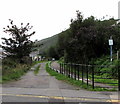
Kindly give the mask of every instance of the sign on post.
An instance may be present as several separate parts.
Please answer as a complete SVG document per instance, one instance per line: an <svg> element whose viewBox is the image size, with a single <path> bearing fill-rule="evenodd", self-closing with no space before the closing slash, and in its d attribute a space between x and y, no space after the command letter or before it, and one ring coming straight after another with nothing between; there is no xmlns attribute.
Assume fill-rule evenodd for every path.
<svg viewBox="0 0 120 104"><path fill-rule="evenodd" d="M109 39L109 44L110 46L113 45L113 40L111 39Z"/></svg>
<svg viewBox="0 0 120 104"><path fill-rule="evenodd" d="M112 35L109 40L110 50L110 59L112 62L112 48L113 42Z"/></svg>

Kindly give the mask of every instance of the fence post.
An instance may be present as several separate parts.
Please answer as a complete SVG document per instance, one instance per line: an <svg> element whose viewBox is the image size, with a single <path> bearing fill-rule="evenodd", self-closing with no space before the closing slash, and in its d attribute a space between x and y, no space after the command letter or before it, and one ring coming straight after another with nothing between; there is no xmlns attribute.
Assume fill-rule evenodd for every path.
<svg viewBox="0 0 120 104"><path fill-rule="evenodd" d="M88 65L86 65L86 71L87 83L87 87L88 85Z"/></svg>
<svg viewBox="0 0 120 104"><path fill-rule="evenodd" d="M67 63L67 77L69 77L69 63Z"/></svg>
<svg viewBox="0 0 120 104"><path fill-rule="evenodd" d="M120 90L120 65L119 64L120 64L118 59L118 90L119 92Z"/></svg>
<svg viewBox="0 0 120 104"><path fill-rule="evenodd" d="M63 62L62 64L62 75L63 73Z"/></svg>
<svg viewBox="0 0 120 104"><path fill-rule="evenodd" d="M84 81L83 82L84 79L84 74L83 76L84 72L83 66L84 67L82 64L81 68L82 66L82 84Z"/></svg>
<svg viewBox="0 0 120 104"><path fill-rule="evenodd" d="M71 64L71 78L73 78L73 64Z"/></svg>
<svg viewBox="0 0 120 104"><path fill-rule="evenodd" d="M66 67L65 74L67 77L67 69L68 71L67 67L67 63L66 64L66 65L65 69Z"/></svg>
<svg viewBox="0 0 120 104"><path fill-rule="evenodd" d="M63 65L63 69L62 74L64 74L64 62Z"/></svg>
<svg viewBox="0 0 120 104"><path fill-rule="evenodd" d="M66 64L64 62L64 76L66 73Z"/></svg>
<svg viewBox="0 0 120 104"><path fill-rule="evenodd" d="M66 70L65 71L67 77L67 72L68 68L67 67L67 62L66 65Z"/></svg>
<svg viewBox="0 0 120 104"><path fill-rule="evenodd" d="M67 63L64 65L66 65L65 70L65 74L67 77Z"/></svg>
<svg viewBox="0 0 120 104"><path fill-rule="evenodd" d="M70 79L71 77L71 62L70 64Z"/></svg>
<svg viewBox="0 0 120 104"><path fill-rule="evenodd" d="M76 63L74 66L74 78L76 81Z"/></svg>
<svg viewBox="0 0 120 104"><path fill-rule="evenodd" d="M66 67L66 75L68 78L69 73L68 75L69 67L67 62Z"/></svg>
<svg viewBox="0 0 120 104"><path fill-rule="evenodd" d="M62 75L63 64L61 62L61 73Z"/></svg>
<svg viewBox="0 0 120 104"><path fill-rule="evenodd" d="M92 86L94 90L94 65L92 65Z"/></svg>
<svg viewBox="0 0 120 104"><path fill-rule="evenodd" d="M60 64L60 74L61 72L61 62Z"/></svg>
<svg viewBox="0 0 120 104"><path fill-rule="evenodd" d="M65 62L65 74L67 77L67 64Z"/></svg>
<svg viewBox="0 0 120 104"><path fill-rule="evenodd" d="M64 64L64 76L65 74L66 67L64 62Z"/></svg>
<svg viewBox="0 0 120 104"><path fill-rule="evenodd" d="M78 74L78 81L79 79L79 69L80 71L79 67L80 68L79 64L77 69L78 71L77 70Z"/></svg>
<svg viewBox="0 0 120 104"><path fill-rule="evenodd" d="M68 76L70 79L70 64L68 64Z"/></svg>
<svg viewBox="0 0 120 104"><path fill-rule="evenodd" d="M70 63L70 78L72 78L72 63Z"/></svg>

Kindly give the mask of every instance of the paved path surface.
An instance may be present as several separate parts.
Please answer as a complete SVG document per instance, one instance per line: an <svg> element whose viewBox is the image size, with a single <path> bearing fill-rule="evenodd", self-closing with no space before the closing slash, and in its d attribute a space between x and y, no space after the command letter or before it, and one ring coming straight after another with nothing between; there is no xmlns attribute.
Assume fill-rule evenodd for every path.
<svg viewBox="0 0 120 104"><path fill-rule="evenodd" d="M112 98L112 102L117 102L118 100L117 101L118 92L99 92L87 91L77 87L73 86L62 81L57 80L52 76L51 76L46 72L45 67L45 63L41 63L41 65L39 73L36 75L34 75L33 68L27 74L22 77L21 78L21 79L17 81L13 81L2 85L2 92L0 95L2 95L3 96L2 101L5 102L49 102L47 103L53 102L63 102L62 104L64 104L64 102L106 102L110 102ZM50 103L52 104L54 103ZM104 103L100 103L102 104Z"/></svg>

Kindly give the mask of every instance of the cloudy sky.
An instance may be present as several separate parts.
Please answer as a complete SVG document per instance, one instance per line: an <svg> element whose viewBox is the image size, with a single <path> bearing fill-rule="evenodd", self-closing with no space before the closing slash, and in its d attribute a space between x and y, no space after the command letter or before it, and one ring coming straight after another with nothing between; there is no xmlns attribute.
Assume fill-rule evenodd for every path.
<svg viewBox="0 0 120 104"><path fill-rule="evenodd" d="M25 24L29 22L33 27L32 31L33 30L37 31L35 35L31 37L31 40L35 40L36 39L40 40L51 36L61 32L63 30L67 29L69 26L71 18L75 18L76 16L76 10L77 10L81 11L84 16L84 18L86 18L92 15L99 19L100 19L104 16L108 15L107 19L108 18L111 17L118 18L118 1L120 1L120 0L0 0L0 15L1 13L0 22L0 36L2 36L3 37L7 35L3 33L3 27L5 27L10 24L9 23L8 19L12 19L13 20L15 24L20 25L21 21L22 22Z"/></svg>

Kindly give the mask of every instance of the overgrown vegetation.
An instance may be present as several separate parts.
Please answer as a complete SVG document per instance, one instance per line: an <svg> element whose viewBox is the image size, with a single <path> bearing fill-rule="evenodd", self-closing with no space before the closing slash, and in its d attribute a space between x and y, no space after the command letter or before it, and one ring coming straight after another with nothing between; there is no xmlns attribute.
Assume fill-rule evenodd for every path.
<svg viewBox="0 0 120 104"><path fill-rule="evenodd" d="M98 82L104 83L112 86L118 86L118 71L119 69L118 68L120 64L118 60L117 59L116 54L113 54L113 60L111 63L109 56L103 56L94 60L92 60L94 61L90 63L92 63L96 66L94 68L95 72L95 81ZM114 84L115 83L117 84Z"/></svg>
<svg viewBox="0 0 120 104"><path fill-rule="evenodd" d="M2 60L2 82L4 82L12 80L16 80L21 77L21 76L27 72L32 64L32 60L29 56L29 55L32 50L33 43L30 39L31 36L35 34L35 32L29 33L29 32L32 28L34 26L30 26L28 22L26 26L24 26L23 23L21 23L21 27L19 27L13 24L13 20L9 19L10 23L10 27L9 25L5 28L3 28L5 33L7 33L11 36L8 38L2 38L3 40L2 44L2 48L4 53L4 56Z"/></svg>
<svg viewBox="0 0 120 104"><path fill-rule="evenodd" d="M120 64L119 60L117 60L116 56L118 55L114 54L113 55L113 61L111 62L109 57L111 56L103 56L92 61L94 62L92 62L95 66L96 64L95 71L99 73L100 71L100 75L103 76L107 77L111 77L115 79L118 78L118 68Z"/></svg>
<svg viewBox="0 0 120 104"><path fill-rule="evenodd" d="M15 60L10 59L12 58L7 59L9 58L5 58L2 63L2 83L4 83L11 80L17 80L18 79L27 72L30 68L31 67L30 64L22 64L17 62L19 61Z"/></svg>

